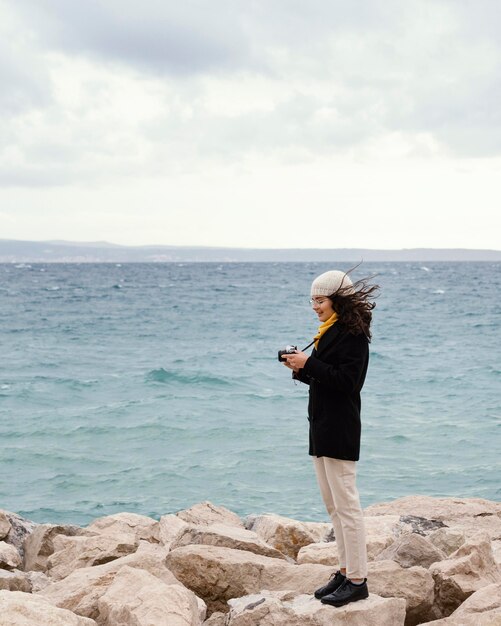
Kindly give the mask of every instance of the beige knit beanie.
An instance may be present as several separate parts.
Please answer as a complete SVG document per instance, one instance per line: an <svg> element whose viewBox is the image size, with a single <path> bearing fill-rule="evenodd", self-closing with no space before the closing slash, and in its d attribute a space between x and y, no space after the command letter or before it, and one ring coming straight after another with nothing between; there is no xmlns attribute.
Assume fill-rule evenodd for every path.
<svg viewBox="0 0 501 626"><path fill-rule="evenodd" d="M331 296L341 289L345 293L354 293L353 284L348 275L344 272L336 270L332 270L324 273L315 278L311 286L311 297L324 296Z"/></svg>

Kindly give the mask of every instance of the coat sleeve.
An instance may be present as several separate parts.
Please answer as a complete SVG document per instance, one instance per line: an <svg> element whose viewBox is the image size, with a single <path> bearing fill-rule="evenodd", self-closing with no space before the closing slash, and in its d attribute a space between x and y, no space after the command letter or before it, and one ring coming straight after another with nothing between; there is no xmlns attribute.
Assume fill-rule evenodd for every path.
<svg viewBox="0 0 501 626"><path fill-rule="evenodd" d="M309 376L305 373L303 368L296 372L292 371L292 376L293 380L299 380L299 381L309 385L310 383L310 376Z"/></svg>
<svg viewBox="0 0 501 626"><path fill-rule="evenodd" d="M364 334L356 335L348 334L345 339L342 346L337 353L336 364L321 360L315 356L310 356L306 362L302 371L306 375L316 380L323 385L328 386L338 391L346 393L351 393L359 387L360 381L363 377L367 367L368 351L368 341Z"/></svg>

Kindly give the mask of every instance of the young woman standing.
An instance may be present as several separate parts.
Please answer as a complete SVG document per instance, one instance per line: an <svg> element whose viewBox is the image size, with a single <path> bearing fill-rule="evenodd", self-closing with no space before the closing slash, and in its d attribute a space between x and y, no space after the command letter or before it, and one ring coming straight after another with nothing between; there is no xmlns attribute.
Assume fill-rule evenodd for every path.
<svg viewBox="0 0 501 626"><path fill-rule="evenodd" d="M292 370L292 377L309 385L309 453L313 458L317 479L326 508L332 521L339 555L339 569L325 586L315 591L315 595L323 603L339 606L368 597L367 577L367 557L364 522L356 484L356 463L359 459L361 430L360 413L361 406L360 393L365 379L369 357L370 327L374 302L370 301L379 287L360 281L354 284L346 273L334 270L323 273L314 280L311 287L311 304L321 323L311 356L301 352L283 356L284 364Z"/></svg>

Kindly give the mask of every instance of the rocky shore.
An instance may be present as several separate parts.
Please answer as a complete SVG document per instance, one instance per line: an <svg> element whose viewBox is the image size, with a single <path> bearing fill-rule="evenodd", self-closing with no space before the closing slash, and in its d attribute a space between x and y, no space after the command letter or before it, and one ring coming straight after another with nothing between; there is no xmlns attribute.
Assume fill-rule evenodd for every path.
<svg viewBox="0 0 501 626"><path fill-rule="evenodd" d="M0 626L335 626L411 626L431 623L437 626L501 626L501 503L480 499L438 498L411 496L365 509L369 562L369 598L341 608L322 605L311 593L327 581L337 566L336 542L330 524L297 521L272 514L251 516L242 519L227 509L205 502L158 520L128 512L97 519L87 527L69 525L36 524L10 512L0 510Z"/></svg>

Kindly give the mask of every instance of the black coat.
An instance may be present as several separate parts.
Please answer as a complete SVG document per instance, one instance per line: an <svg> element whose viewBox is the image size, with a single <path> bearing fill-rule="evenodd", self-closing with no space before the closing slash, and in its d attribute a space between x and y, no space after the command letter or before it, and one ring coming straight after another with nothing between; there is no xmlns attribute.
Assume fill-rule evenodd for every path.
<svg viewBox="0 0 501 626"><path fill-rule="evenodd" d="M347 331L343 325L338 322L328 329L319 341L318 350L314 350L302 369L292 377L309 384L308 418L310 423L309 442L309 454L313 456L324 456L338 459L355 461L359 460L361 428L360 413L361 406L360 393L365 379L369 358L368 341L364 334L355 335Z"/></svg>

